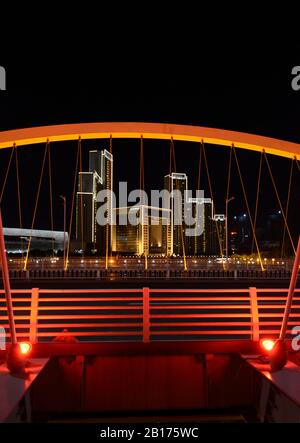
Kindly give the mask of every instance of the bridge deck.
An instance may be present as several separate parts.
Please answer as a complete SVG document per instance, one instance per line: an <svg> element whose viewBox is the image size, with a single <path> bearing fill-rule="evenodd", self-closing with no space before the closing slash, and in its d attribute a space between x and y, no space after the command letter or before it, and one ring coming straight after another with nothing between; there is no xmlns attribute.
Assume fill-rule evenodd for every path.
<svg viewBox="0 0 300 443"><path fill-rule="evenodd" d="M252 367L268 381L272 383L282 393L288 397L300 407L300 367L290 361L286 365L282 370L274 372L270 372L270 364L263 363L256 359L249 358L249 356L242 355Z"/></svg>
<svg viewBox="0 0 300 443"><path fill-rule="evenodd" d="M48 362L48 358L44 359L35 359L31 360L30 368L26 369L26 378L19 378L11 375L5 365L0 365L0 423L9 420L13 414L21 400L23 399L27 391Z"/></svg>

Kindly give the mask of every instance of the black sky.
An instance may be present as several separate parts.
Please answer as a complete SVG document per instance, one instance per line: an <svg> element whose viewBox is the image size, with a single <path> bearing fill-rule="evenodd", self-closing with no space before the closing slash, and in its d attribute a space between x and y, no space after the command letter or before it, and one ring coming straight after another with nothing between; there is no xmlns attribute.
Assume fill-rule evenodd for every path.
<svg viewBox="0 0 300 443"><path fill-rule="evenodd" d="M206 35L206 45L201 44L193 55L183 44L175 54L167 44L162 45L159 53L144 47L143 56L129 46L119 47L119 52L106 57L102 47L91 58L88 53L75 59L66 46L64 58L56 59L52 53L45 57L34 54L10 60L3 58L0 62L7 69L7 91L0 93L0 130L54 124L105 121L137 121L174 123L198 125L241 131L300 142L300 93L291 88L291 68L300 64L300 51L287 49L284 45L272 47L258 44L254 47L241 45L221 47L214 45L210 47ZM55 228L61 229L61 206L58 195L66 194L70 200L76 147L72 143L53 145L54 203ZM20 149L22 193L22 204L24 208L24 225L30 226L43 148ZM131 188L138 184L138 141L116 141L113 148L115 157L115 182L127 179ZM162 187L164 173L168 172L169 143L145 141L146 188ZM228 156L228 150L213 147L207 150L216 197L217 212L223 212ZM198 146L177 142L175 147L178 172L188 172L192 187L196 185ZM251 205L254 203L259 154L238 151ZM4 223L17 226L16 188L14 176L10 175L7 190L3 203ZM289 160L270 158L280 190L282 199L286 198L289 167ZM45 228L49 227L49 209L47 183L45 179L36 226ZM262 204L267 212L276 211L278 207L269 180L264 178ZM234 177L231 192L237 196L231 211L238 213L245 209L238 178ZM105 141L97 142L89 141L83 143L85 166L89 147L108 147ZM0 176L2 184L9 153L2 152L0 159ZM207 179L203 175L203 187L208 194ZM298 184L295 178L295 197Z"/></svg>

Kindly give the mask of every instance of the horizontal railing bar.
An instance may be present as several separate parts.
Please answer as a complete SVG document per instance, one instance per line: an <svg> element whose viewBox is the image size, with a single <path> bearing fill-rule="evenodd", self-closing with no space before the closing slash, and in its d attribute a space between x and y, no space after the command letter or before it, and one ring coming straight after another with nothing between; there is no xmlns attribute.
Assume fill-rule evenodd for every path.
<svg viewBox="0 0 300 443"><path fill-rule="evenodd" d="M208 305L204 304L205 305L166 305L168 306L154 305L156 306L151 305L151 309L157 309L162 310L162 309L166 310L173 309L171 310L182 309L250 309L250 305Z"/></svg>
<svg viewBox="0 0 300 443"><path fill-rule="evenodd" d="M257 293L259 297L259 293L273 293L271 292L278 293L288 293L288 287L287 289L281 288L271 289L273 288L257 288ZM300 291L300 287L299 289L295 289L295 293L299 293Z"/></svg>
<svg viewBox="0 0 300 443"><path fill-rule="evenodd" d="M60 322L56 323L39 323L38 328L38 329L47 328L59 328L57 327L72 328L82 327L86 328L103 327L141 327L142 323L135 322L127 323L67 323Z"/></svg>
<svg viewBox="0 0 300 443"><path fill-rule="evenodd" d="M39 315L39 320L44 320L48 319L49 320L53 319L54 320L62 318L67 319L96 319L117 318L130 318L128 319L135 318L143 320L142 319L142 314L138 315L134 314L105 314L101 315L101 314L97 315L97 314L86 315L86 314L82 315L78 315L74 314L75 315L69 315L71 314L66 315L63 313L59 314L53 315L50 314L46 315Z"/></svg>
<svg viewBox="0 0 300 443"><path fill-rule="evenodd" d="M258 308L261 309L284 309L285 307L285 303L281 304L271 305L259 305ZM291 309L300 309L300 304L298 305L292 305Z"/></svg>
<svg viewBox="0 0 300 443"><path fill-rule="evenodd" d="M31 297L29 298L13 298L12 296L12 302L15 303L25 303L29 305L30 305L31 301ZM0 306L2 308L6 306L4 306L5 302L5 299L0 299L0 303L4 305Z"/></svg>
<svg viewBox="0 0 300 443"><path fill-rule="evenodd" d="M87 310L85 311L92 310L90 311L97 310L141 310L143 305L139 306L104 306L100 305L102 306L39 306L38 309L40 311L45 311L45 310L49 311L60 310L58 311L79 310ZM16 306L18 307L14 307L14 311L30 310L30 306L28 307L24 307ZM4 311L7 309L5 308L1 308L0 306L0 310Z"/></svg>
<svg viewBox="0 0 300 443"><path fill-rule="evenodd" d="M230 314L222 313L224 314L218 313L199 313L195 314L189 313L191 314L151 314L151 318L252 318L251 313L228 313Z"/></svg>
<svg viewBox="0 0 300 443"><path fill-rule="evenodd" d="M71 332L65 331L67 332L37 332L37 336L40 337L52 337L67 336L84 337L103 336L121 336L119 337L126 336L142 336L142 331L103 331L87 332L75 331Z"/></svg>
<svg viewBox="0 0 300 443"><path fill-rule="evenodd" d="M171 302L174 301L248 301L250 304L250 298L248 297L229 297L223 296L225 297L171 297L160 297L155 299L155 301L167 301ZM150 301L154 301L153 299Z"/></svg>
<svg viewBox="0 0 300 443"><path fill-rule="evenodd" d="M39 294L50 293L58 293L62 294L75 293L142 293L142 289L87 289L42 289L43 288L39 289ZM26 293L27 294L32 292L32 290L30 289L13 289L11 290L12 294ZM0 294L5 294L5 290L1 289Z"/></svg>
<svg viewBox="0 0 300 443"><path fill-rule="evenodd" d="M234 330L209 330L203 331L191 330L187 330L181 331L183 330L173 331L154 331L150 330L151 335L249 335L251 334L251 330L238 330L240 331Z"/></svg>
<svg viewBox="0 0 300 443"><path fill-rule="evenodd" d="M171 326L169 327L177 326L181 327L182 326L213 326L217 323L218 326L249 326L250 329L252 326L252 322L219 322L200 322L194 321L192 322L176 322L172 323L168 322L151 322L151 326L153 326L157 327L162 326L166 327Z"/></svg>
<svg viewBox="0 0 300 443"><path fill-rule="evenodd" d="M52 293L59 293L63 294L76 293L142 293L142 289L119 289L114 289L39 289L39 294ZM223 293L249 293L249 289L150 289L150 294L154 295L157 293ZM257 294L262 293L287 293L289 289L275 288L277 289L263 288L257 288ZM33 291L30 289L11 289L12 294L27 294ZM0 288L0 294L5 294L4 290ZM295 293L300 293L300 287L299 289L295 289Z"/></svg>
<svg viewBox="0 0 300 443"><path fill-rule="evenodd" d="M83 293L81 294L88 293L142 293L142 289L136 288L138 289L119 289L115 288L117 289L39 289L39 293L42 294L53 293L53 294L57 293L61 294L78 293Z"/></svg>
<svg viewBox="0 0 300 443"><path fill-rule="evenodd" d="M92 301L142 301L142 297L114 297L116 298L108 297L103 298L99 297L86 297L82 298L78 297L74 298L75 297L69 298L65 297L61 298L56 297L54 298L49 297L45 298L41 297L39 299L40 304L42 302L72 302L85 301L83 302Z"/></svg>
<svg viewBox="0 0 300 443"><path fill-rule="evenodd" d="M278 317L282 318L283 316L283 314L281 313L261 313L260 311L259 316L259 318L268 317ZM295 317L300 317L300 313L291 313L290 316Z"/></svg>
<svg viewBox="0 0 300 443"><path fill-rule="evenodd" d="M155 295L158 293L249 293L249 289L185 289L181 288L179 289L150 289L150 293L151 295Z"/></svg>
<svg viewBox="0 0 300 443"><path fill-rule="evenodd" d="M263 297L258 296L257 298L258 302L263 301L286 301L286 297L280 297L282 296L276 297L265 297L261 296ZM300 301L300 297L294 297L294 300Z"/></svg>

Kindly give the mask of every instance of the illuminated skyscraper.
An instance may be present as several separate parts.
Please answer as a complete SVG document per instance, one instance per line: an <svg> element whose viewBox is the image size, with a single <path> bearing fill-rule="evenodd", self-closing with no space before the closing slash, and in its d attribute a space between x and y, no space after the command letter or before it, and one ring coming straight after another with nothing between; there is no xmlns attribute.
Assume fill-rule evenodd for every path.
<svg viewBox="0 0 300 443"><path fill-rule="evenodd" d="M205 222L208 217L208 214L212 207L211 203L211 199L207 198L189 198L188 201L189 205L187 206L187 210L192 211L192 217L195 223L192 227L195 231L195 235L191 236L186 236L186 251L187 255L195 256L204 254L206 238L206 229L209 229ZM208 208L205 206L208 205ZM199 234L196 233L199 232Z"/></svg>
<svg viewBox="0 0 300 443"><path fill-rule="evenodd" d="M76 204L76 233L77 247L84 250L89 249L95 249L99 239L99 230L96 221L96 197L100 187L100 176L95 172L80 172L78 176L78 188Z"/></svg>
<svg viewBox="0 0 300 443"><path fill-rule="evenodd" d="M96 198L98 192L102 189L112 190L113 176L113 156L106 150L99 151L94 150L89 152L89 172L80 172L78 176L78 190L76 198L76 240L77 248L85 250L95 250L99 255L111 254L111 241L112 237L111 233L112 225L103 226L97 225L96 216L98 205ZM112 208L112 200L108 201L110 218L111 220Z"/></svg>
<svg viewBox="0 0 300 443"><path fill-rule="evenodd" d="M108 195L108 216L109 224L101 227L101 232L100 241L98 245L99 251L99 255L105 256L106 254L110 255L112 251L112 216L113 202L109 193ZM101 189L105 190L113 191L113 156L106 150L101 150ZM100 163L97 160L96 164Z"/></svg>
<svg viewBox="0 0 300 443"><path fill-rule="evenodd" d="M101 151L97 150L92 150L94 151L89 151L89 171L92 172L96 172L102 179L101 172Z"/></svg>
<svg viewBox="0 0 300 443"><path fill-rule="evenodd" d="M171 238L169 235L164 242L163 233L163 226L168 223L170 226L171 211L166 209L152 207L144 205L138 205L133 207L116 208L116 226L114 226L113 245L113 251L117 253L143 256L151 254L157 254L166 255L170 246L167 242L171 243ZM129 216L140 221L136 224L130 223ZM126 222L120 223L121 215Z"/></svg>
<svg viewBox="0 0 300 443"><path fill-rule="evenodd" d="M164 182L164 188L170 192L175 191L181 191L181 197L177 196L171 198L170 204L171 214L171 249L168 254L169 255L175 254L178 255L183 255L183 251L185 246L185 234L184 211L184 204L185 192L188 188L188 181L186 173L173 173L166 176Z"/></svg>

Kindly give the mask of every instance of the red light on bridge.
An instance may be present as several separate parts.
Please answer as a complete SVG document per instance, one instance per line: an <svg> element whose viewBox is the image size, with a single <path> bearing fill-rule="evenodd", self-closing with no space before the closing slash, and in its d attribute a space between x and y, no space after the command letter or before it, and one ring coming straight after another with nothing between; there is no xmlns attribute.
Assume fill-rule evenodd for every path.
<svg viewBox="0 0 300 443"><path fill-rule="evenodd" d="M26 355L30 353L32 349L32 347L31 343L27 342L20 342L19 345L19 349L21 354L25 356Z"/></svg>
<svg viewBox="0 0 300 443"><path fill-rule="evenodd" d="M262 348L266 351L269 352L271 352L273 349L275 345L275 340L269 339L262 339L260 343Z"/></svg>

